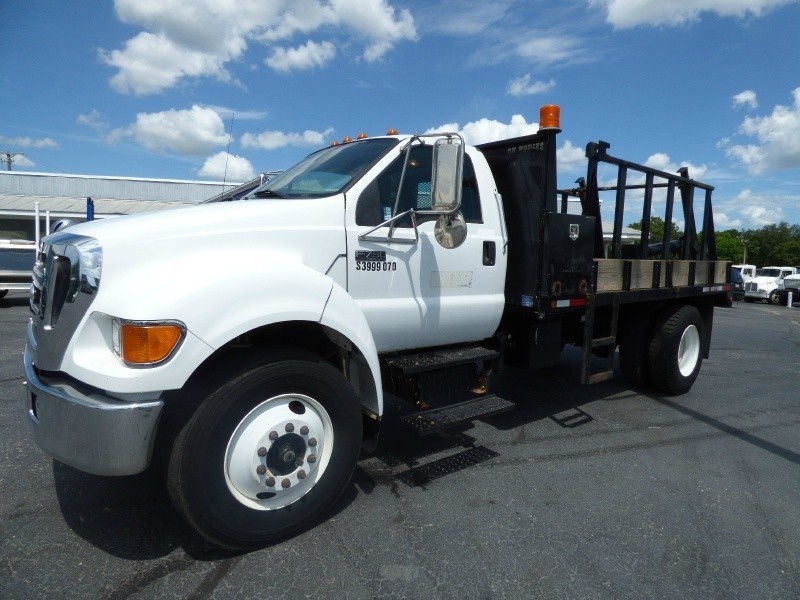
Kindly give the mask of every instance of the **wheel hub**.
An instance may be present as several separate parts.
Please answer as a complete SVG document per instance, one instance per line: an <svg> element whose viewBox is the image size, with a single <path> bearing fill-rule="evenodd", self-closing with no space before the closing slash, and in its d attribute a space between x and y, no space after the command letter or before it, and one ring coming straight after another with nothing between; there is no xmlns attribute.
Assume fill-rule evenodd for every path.
<svg viewBox="0 0 800 600"><path fill-rule="evenodd" d="M226 449L224 469L228 488L239 501L248 506L264 510L270 510L283 507L302 497L311 489L326 467L330 455L332 436L332 426L329 416L321 405L309 397L298 395L286 395L269 399L256 406L236 427Z"/></svg>

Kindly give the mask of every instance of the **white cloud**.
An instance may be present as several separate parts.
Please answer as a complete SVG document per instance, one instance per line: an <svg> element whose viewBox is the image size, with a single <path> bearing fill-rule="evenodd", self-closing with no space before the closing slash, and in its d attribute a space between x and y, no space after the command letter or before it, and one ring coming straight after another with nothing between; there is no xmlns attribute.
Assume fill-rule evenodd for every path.
<svg viewBox="0 0 800 600"><path fill-rule="evenodd" d="M738 206L738 212L746 219L745 226L749 229L760 228L766 225L775 224L785 220L783 210L776 198L769 196L754 195L750 189L743 189L731 203L734 206Z"/></svg>
<svg viewBox="0 0 800 600"><path fill-rule="evenodd" d="M251 180L256 176L255 171L250 161L243 157L235 155L231 155L223 151L215 154L207 158L202 168L197 171L199 176L217 180L224 180L228 182L243 182Z"/></svg>
<svg viewBox="0 0 800 600"><path fill-rule="evenodd" d="M776 105L770 115L761 117L746 117L739 129L740 134L757 139L758 143L730 145L730 140L723 140L720 144L729 156L737 158L747 169L750 174L758 174L770 171L800 167L800 86L791 92L795 101L792 106Z"/></svg>
<svg viewBox="0 0 800 600"><path fill-rule="evenodd" d="M224 145L229 141L223 122L219 115L212 108L204 108L197 105L188 110L170 110L154 113L138 113L136 122L125 128L112 131L108 139L114 141L124 137L131 137L144 147L152 151L159 152L171 150L188 155L206 155L215 147Z"/></svg>
<svg viewBox="0 0 800 600"><path fill-rule="evenodd" d="M563 35L537 35L518 44L516 48L516 54L522 58L543 66L564 63L576 62L583 54L584 44L580 39Z"/></svg>
<svg viewBox="0 0 800 600"><path fill-rule="evenodd" d="M494 23L503 18L514 0L483 0L479 2L468 3L461 0L443 0L443 1L420 8L415 11L420 21L420 27L424 27L426 32L437 32L457 36L467 36L479 34L483 32Z"/></svg>
<svg viewBox="0 0 800 600"><path fill-rule="evenodd" d="M566 140L561 148L557 148L557 167L559 172L563 173L568 172L585 171L586 167L586 158L585 149L573 145L571 141Z"/></svg>
<svg viewBox="0 0 800 600"><path fill-rule="evenodd" d="M749 15L759 17L773 9L797 1L795 0L589 0L590 5L603 7L607 12L606 21L618 29L630 28L642 25L661 26L676 26L698 21L704 12L714 13L721 17L730 17L743 18Z"/></svg>
<svg viewBox="0 0 800 600"><path fill-rule="evenodd" d="M235 121L250 120L263 120L268 116L268 112L261 110L244 110L231 108L222 106L202 104L202 108L208 108L215 111L227 123L233 114L235 118Z"/></svg>
<svg viewBox="0 0 800 600"><path fill-rule="evenodd" d="M745 90L735 95L734 94L732 103L734 108L743 107L750 109L754 109L758 107L757 97L755 92L752 90Z"/></svg>
<svg viewBox="0 0 800 600"><path fill-rule="evenodd" d="M159 93L187 78L208 77L228 82L236 80L227 69L230 63L242 59L250 44L269 46L280 40L289 40L296 34L308 35L324 28L327 35L340 34L349 45L354 37L364 43L362 57L369 62L379 60L399 42L418 39L414 22L409 10L394 8L384 0L115 0L115 9L120 21L144 29L126 42L121 49L99 51L100 60L117 70L109 82L117 92L139 95ZM305 48L306 60L301 60L299 55L293 55L292 69L322 66L332 59L333 43L310 41L316 46L295 48L295 52ZM279 51L292 52L278 47L272 56L279 68L285 68L288 58Z"/></svg>
<svg viewBox="0 0 800 600"><path fill-rule="evenodd" d="M287 72L299 70L306 70L317 67L323 67L336 56L336 48L331 42L325 41L319 44L309 39L305 45L288 49L280 47L274 49L272 56L266 59L265 63L274 70L281 72Z"/></svg>
<svg viewBox="0 0 800 600"><path fill-rule="evenodd" d="M655 153L649 157L645 163L646 166L670 173L677 173L680 167L688 167L688 173L690 178L699 181L703 181L709 170L706 165L694 165L685 160L679 164L672 161L668 155L664 153Z"/></svg>
<svg viewBox="0 0 800 600"><path fill-rule="evenodd" d="M118 69L118 73L111 78L110 83L113 89L122 94L146 95L160 92L174 86L181 78L203 76L214 77L223 81L228 81L232 78L224 68L224 63L234 58L225 53L217 54L189 49L176 43L171 39L162 34L155 35L148 32L143 32L126 42L124 50L115 50L111 52L101 51L99 56L103 62Z"/></svg>
<svg viewBox="0 0 800 600"><path fill-rule="evenodd" d="M540 81L531 81L531 75L527 74L519 78L511 80L508 85L507 94L518 97L524 96L535 95L546 93L552 90L556 87L556 81L551 78L548 82Z"/></svg>
<svg viewBox="0 0 800 600"><path fill-rule="evenodd" d="M501 139L523 136L538 132L538 123L528 123L522 115L517 114L512 116L510 123L506 124L499 121L485 118L468 123L461 128L458 123L450 123L429 129L425 133L448 132L458 132L463 135L467 144L474 145Z"/></svg>
<svg viewBox="0 0 800 600"><path fill-rule="evenodd" d="M50 138L49 137L36 139L27 136L13 137L0 136L0 143L7 146L10 151L20 148L52 149L56 149L60 148L59 144Z"/></svg>
<svg viewBox="0 0 800 600"><path fill-rule="evenodd" d="M730 216L725 212L718 210L714 210L714 222L715 230L719 232L729 229L738 229L742 227L742 220L739 218L734 218Z"/></svg>
<svg viewBox="0 0 800 600"><path fill-rule="evenodd" d="M77 124L85 125L99 133L103 133L109 130L110 124L103 120L102 116L97 109L93 108L88 114L80 114L76 119Z"/></svg>
<svg viewBox="0 0 800 600"><path fill-rule="evenodd" d="M18 154L12 158L12 164L18 167L25 167L27 168L36 166L36 163L30 160L22 154ZM4 155L2 159L5 159Z"/></svg>
<svg viewBox="0 0 800 600"><path fill-rule="evenodd" d="M322 132L307 130L301 133L288 133L277 131L267 131L257 134L245 133L241 139L241 145L245 148L258 148L266 150L272 150L288 146L306 146L315 147L325 145L326 138L333 134L333 129L329 128Z"/></svg>

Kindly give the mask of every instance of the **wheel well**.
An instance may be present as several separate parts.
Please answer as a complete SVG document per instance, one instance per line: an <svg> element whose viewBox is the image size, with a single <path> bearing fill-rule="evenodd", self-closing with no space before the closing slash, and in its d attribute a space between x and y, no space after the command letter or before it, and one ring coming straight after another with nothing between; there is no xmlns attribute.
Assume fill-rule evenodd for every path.
<svg viewBox="0 0 800 600"><path fill-rule="evenodd" d="M270 349L281 348L312 353L345 374L365 410L375 414L379 413L375 381L368 364L359 349L346 338L335 332L327 332L323 325L309 321L292 321L263 326L236 337L218 349L197 368L181 389L166 392L156 448L167 446L188 420L210 388L233 376L246 365L258 361L258 355L264 355L264 360L275 359Z"/></svg>

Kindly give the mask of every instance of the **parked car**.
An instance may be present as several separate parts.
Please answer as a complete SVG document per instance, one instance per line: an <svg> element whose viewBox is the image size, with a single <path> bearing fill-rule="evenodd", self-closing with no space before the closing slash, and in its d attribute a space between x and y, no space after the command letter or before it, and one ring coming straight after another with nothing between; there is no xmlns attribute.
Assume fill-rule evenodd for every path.
<svg viewBox="0 0 800 600"><path fill-rule="evenodd" d="M729 307L733 306L733 301L741 301L745 298L744 279L742 272L735 268L731 268L731 277L732 289L728 292L727 301Z"/></svg>
<svg viewBox="0 0 800 600"><path fill-rule="evenodd" d="M792 293L792 304L800 302L800 274L786 276L780 283L777 292L776 292L779 299L778 304L788 306L788 298L790 293Z"/></svg>

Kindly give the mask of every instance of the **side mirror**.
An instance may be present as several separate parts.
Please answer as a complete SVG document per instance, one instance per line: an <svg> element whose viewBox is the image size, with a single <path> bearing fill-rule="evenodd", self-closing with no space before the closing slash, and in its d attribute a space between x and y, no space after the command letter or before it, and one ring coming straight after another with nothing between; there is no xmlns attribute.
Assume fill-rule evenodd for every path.
<svg viewBox="0 0 800 600"><path fill-rule="evenodd" d="M460 138L451 137L441 138L434 143L432 160L433 166L431 189L431 210L440 213L452 213L460 208L462 185L462 177L464 157L464 145Z"/></svg>

